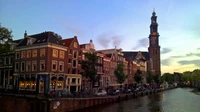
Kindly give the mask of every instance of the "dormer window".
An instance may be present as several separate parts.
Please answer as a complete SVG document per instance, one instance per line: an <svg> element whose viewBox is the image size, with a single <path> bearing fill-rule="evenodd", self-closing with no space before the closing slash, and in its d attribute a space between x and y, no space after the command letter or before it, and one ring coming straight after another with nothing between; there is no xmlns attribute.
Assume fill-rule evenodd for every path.
<svg viewBox="0 0 200 112"><path fill-rule="evenodd" d="M27 45L32 45L32 41L33 42L31 38L29 39L27 39Z"/></svg>

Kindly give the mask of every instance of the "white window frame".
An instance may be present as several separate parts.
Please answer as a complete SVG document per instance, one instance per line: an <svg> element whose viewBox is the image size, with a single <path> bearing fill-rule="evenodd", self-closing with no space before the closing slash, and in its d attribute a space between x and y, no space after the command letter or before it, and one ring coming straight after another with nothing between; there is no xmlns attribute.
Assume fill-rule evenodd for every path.
<svg viewBox="0 0 200 112"><path fill-rule="evenodd" d="M16 55L15 59L19 59L20 57L20 52L16 52L16 53L15 57ZM17 54L19 54L19 58L18 55Z"/></svg>
<svg viewBox="0 0 200 112"><path fill-rule="evenodd" d="M52 71L57 71L58 65L57 67L58 63L56 60L52 60ZM53 69L53 65L55 64L56 65L55 69Z"/></svg>
<svg viewBox="0 0 200 112"><path fill-rule="evenodd" d="M42 48L44 49L40 49L40 57L42 57L46 55L46 49ZM42 55L42 50L44 50L44 55Z"/></svg>
<svg viewBox="0 0 200 112"><path fill-rule="evenodd" d="M24 62L25 61L21 62L20 69L21 67L21 72L25 72L24 71L26 70L26 66L25 62ZM24 70L22 71L22 64L23 63L24 63Z"/></svg>
<svg viewBox="0 0 200 112"><path fill-rule="evenodd" d="M57 49L53 49L53 53L52 51L53 54L52 55L53 57L58 57L58 51ZM54 56L54 52L57 52L57 55L55 56Z"/></svg>
<svg viewBox="0 0 200 112"><path fill-rule="evenodd" d="M27 61L26 64L26 71L27 71L31 71L31 61ZM28 69L28 64L30 66L29 70Z"/></svg>
<svg viewBox="0 0 200 112"><path fill-rule="evenodd" d="M38 55L37 49L33 49L32 52L32 57L37 57ZM34 56L34 51L36 51L36 56Z"/></svg>
<svg viewBox="0 0 200 112"><path fill-rule="evenodd" d="M45 71L45 60L40 60L40 71ZM42 69L42 64L44 64L44 69Z"/></svg>
<svg viewBox="0 0 200 112"><path fill-rule="evenodd" d="M72 68L78 68L77 67L77 60L73 59L75 60L72 60ZM74 67L73 64L74 66L74 61L76 61L76 66Z"/></svg>
<svg viewBox="0 0 200 112"><path fill-rule="evenodd" d="M59 61L59 70L60 72L64 72L64 62L63 61ZM62 69L61 70L60 65L62 65Z"/></svg>
<svg viewBox="0 0 200 112"><path fill-rule="evenodd" d="M27 57L27 58L31 58L32 52L31 54L31 50L28 50L26 55ZM29 51L30 53L30 57L28 57L28 53Z"/></svg>
<svg viewBox="0 0 200 112"><path fill-rule="evenodd" d="M64 55L65 52L64 51L60 51L59 53L59 57L63 59L64 59L65 53ZM61 53L63 53L63 56L61 56Z"/></svg>
<svg viewBox="0 0 200 112"><path fill-rule="evenodd" d="M26 53L27 52L23 51L21 53L21 58L26 58ZM25 53L24 57L22 57L23 55L22 56L23 52Z"/></svg>
<svg viewBox="0 0 200 112"><path fill-rule="evenodd" d="M19 66L19 62L15 62L15 72L18 72L20 67ZM16 67L17 63L18 65L18 70Z"/></svg>
<svg viewBox="0 0 200 112"><path fill-rule="evenodd" d="M32 71L38 71L37 70L37 61L33 60L35 61L32 61ZM36 65L36 69L34 70L34 63Z"/></svg>

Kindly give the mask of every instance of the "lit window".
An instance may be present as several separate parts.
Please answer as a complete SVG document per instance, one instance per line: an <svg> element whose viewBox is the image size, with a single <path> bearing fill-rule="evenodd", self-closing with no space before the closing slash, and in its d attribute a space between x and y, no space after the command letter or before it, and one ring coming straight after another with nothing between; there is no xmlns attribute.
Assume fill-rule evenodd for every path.
<svg viewBox="0 0 200 112"><path fill-rule="evenodd" d="M22 51L21 54L21 58L25 58L25 51Z"/></svg>
<svg viewBox="0 0 200 112"><path fill-rule="evenodd" d="M37 61L32 61L32 71L36 71L37 67Z"/></svg>
<svg viewBox="0 0 200 112"><path fill-rule="evenodd" d="M78 44L77 46L77 42L74 42L74 48L77 48Z"/></svg>
<svg viewBox="0 0 200 112"><path fill-rule="evenodd" d="M40 71L44 71L45 69L45 60L40 60Z"/></svg>
<svg viewBox="0 0 200 112"><path fill-rule="evenodd" d="M31 63L32 62L28 61L26 63L26 71L31 71Z"/></svg>
<svg viewBox="0 0 200 112"><path fill-rule="evenodd" d="M31 50L27 51L27 58L30 58L31 56L31 51L29 51Z"/></svg>
<svg viewBox="0 0 200 112"><path fill-rule="evenodd" d="M37 57L37 50L33 50L32 54L33 52L32 56L33 55L32 57Z"/></svg>
<svg viewBox="0 0 200 112"><path fill-rule="evenodd" d="M52 61L52 71L56 71L57 69L57 61L53 60Z"/></svg>
<svg viewBox="0 0 200 112"><path fill-rule="evenodd" d="M40 54L41 58L43 56L45 56L45 49L40 49Z"/></svg>
<svg viewBox="0 0 200 112"><path fill-rule="evenodd" d="M64 59L64 51L60 51L60 58Z"/></svg>
<svg viewBox="0 0 200 112"><path fill-rule="evenodd" d="M58 57L58 50L54 49L53 50L53 57Z"/></svg>

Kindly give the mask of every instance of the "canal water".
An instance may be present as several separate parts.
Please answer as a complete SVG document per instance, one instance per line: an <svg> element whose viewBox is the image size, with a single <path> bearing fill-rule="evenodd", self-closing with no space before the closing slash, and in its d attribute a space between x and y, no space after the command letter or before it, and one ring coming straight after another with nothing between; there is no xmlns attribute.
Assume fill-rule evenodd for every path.
<svg viewBox="0 0 200 112"><path fill-rule="evenodd" d="M178 89L174 89L166 91L151 95L128 100L127 101L123 101L120 103L116 103L105 105L89 108L77 111L78 112L200 112L200 95L197 93L192 92L193 89L189 88L176 88Z"/></svg>

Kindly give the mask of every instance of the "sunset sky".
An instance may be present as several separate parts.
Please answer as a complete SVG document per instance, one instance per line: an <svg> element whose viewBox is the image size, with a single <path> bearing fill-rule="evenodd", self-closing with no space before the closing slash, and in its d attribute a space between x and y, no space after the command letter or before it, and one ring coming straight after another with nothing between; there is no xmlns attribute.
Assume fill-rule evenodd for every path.
<svg viewBox="0 0 200 112"><path fill-rule="evenodd" d="M88 43L90 39L92 39L97 50L116 47L121 48L125 51L147 51L148 45L148 36L150 32L149 28L151 15L154 8L158 17L158 28L161 50L161 63L162 73L167 72L182 72L188 70L192 70L200 67L200 4L200 0L0 0L0 21L1 25L13 30L13 38L18 39L23 38L24 31L27 30L28 35L39 33L46 31L52 31L59 34L64 38L68 38L77 35L80 44L84 43Z"/></svg>

